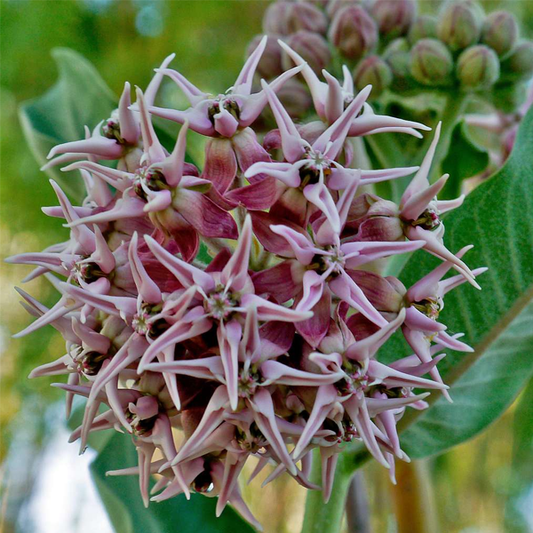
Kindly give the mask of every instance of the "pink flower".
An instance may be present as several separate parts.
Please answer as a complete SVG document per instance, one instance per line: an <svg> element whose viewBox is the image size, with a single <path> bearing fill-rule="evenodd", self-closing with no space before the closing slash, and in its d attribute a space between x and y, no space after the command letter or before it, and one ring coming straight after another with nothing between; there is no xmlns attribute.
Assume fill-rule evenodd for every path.
<svg viewBox="0 0 533 533"><path fill-rule="evenodd" d="M430 185L427 178L441 127L420 167L367 170L354 168L351 137L392 130L420 136L421 124L375 115L366 101L370 86L355 95L349 78L342 85L325 71L323 83L294 50L282 45L297 66L256 93L252 92L253 76L267 42L263 38L229 91L213 98L167 67L172 57L167 58L144 94L139 90L132 106L127 83L116 114L82 140L55 147L50 164L72 163L62 170L79 170L87 195L78 207L52 182L60 204L42 209L47 215L64 220L70 233L67 240L37 253L18 254L7 261L35 267L25 281L44 275L59 292L59 300L49 309L20 289L24 306L35 319L18 337L52 324L65 340L65 354L35 369L29 377L66 376L66 383L55 384L66 392L68 414L75 394L87 398L82 424L70 436L84 449L92 432L115 429L130 434L138 455L138 464L110 475L138 475L144 505L194 491L217 499L217 516L229 502L256 528L260 527L243 500L237 481L250 455L258 459L252 479L269 463L275 464L266 483L286 472L306 489L319 489L309 479L313 448L320 448L324 500L331 496L337 458L348 443L358 439L394 478L394 460L407 460L395 425L408 408L425 409L428 392L414 394L415 388L448 392L436 367L447 349L470 351L470 347L448 332L438 318L446 292L485 271L481 268L470 270L462 258L469 246L453 255L443 244L444 225L439 215L462 204L462 198L445 202L436 200L447 176ZM443 262L407 290L398 279L371 271L390 256L424 248ZM320 120L295 125L275 94L285 81L300 71L309 85ZM152 106L163 74L171 77L187 96L192 107L182 112ZM416 173L398 205L358 187ZM400 329L415 353L386 365L378 360L380 347ZM182 123L172 154L167 152L157 137L149 112ZM188 128L207 137L202 171L185 161ZM254 122L268 103L279 127L258 139ZM148 493L151 474L160 473L152 498ZM177 447L173 431L182 430L185 439ZM459 275L442 279L452 267Z"/></svg>

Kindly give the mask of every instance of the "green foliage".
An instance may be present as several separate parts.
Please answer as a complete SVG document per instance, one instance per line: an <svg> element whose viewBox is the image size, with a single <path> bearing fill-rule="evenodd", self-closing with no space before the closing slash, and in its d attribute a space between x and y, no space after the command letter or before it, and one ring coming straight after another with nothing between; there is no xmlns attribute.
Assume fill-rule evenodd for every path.
<svg viewBox="0 0 533 533"><path fill-rule="evenodd" d="M525 118L521 126L513 153L502 169L468 196L461 207L446 217L446 244L453 253L471 242L477 246L465 257L472 267L487 266L490 270L478 279L484 290L478 291L466 284L448 294L441 317L451 333L465 331L465 341L475 348L473 354L452 352L438 365L445 381L452 386L451 393L455 403L449 405L440 394L432 394L433 402L427 411L408 413L400 424L403 445L407 453L415 459L439 453L472 437L493 422L514 399L533 372L533 220L523 215L533 211L533 109ZM401 277L407 287L439 263L426 252L417 252L406 265ZM401 336L395 336L384 348L383 359L392 360L411 353Z"/></svg>
<svg viewBox="0 0 533 533"><path fill-rule="evenodd" d="M50 90L40 97L23 104L20 109L20 117L26 138L38 162L44 165L48 153L55 145L85 138L84 125L88 126L91 130L101 121L107 118L116 107L117 99L92 64L75 51L64 48L55 48L52 53L59 71L59 77L56 83ZM62 173L56 166L46 172L57 181L76 199L81 198L83 184L76 173Z"/></svg>
<svg viewBox="0 0 533 533"><path fill-rule="evenodd" d="M475 144L469 137L464 120L462 120L454 127L451 138L450 145L450 151L444 159L442 165L442 171L451 175L439 198L446 199L454 198L460 195L461 191L461 182L465 179L469 178L478 174L485 170L489 162L489 156L487 151Z"/></svg>
<svg viewBox="0 0 533 533"><path fill-rule="evenodd" d="M218 519L215 515L216 499L192 493L190 502L182 495L160 503L151 503L148 509L144 508L140 495L137 476L106 476L107 471L130 467L137 465L137 454L131 442L131 436L116 433L111 438L91 466L92 474L111 521L117 533L195 533L202 531L213 533L252 533L253 529L239 517L229 506Z"/></svg>

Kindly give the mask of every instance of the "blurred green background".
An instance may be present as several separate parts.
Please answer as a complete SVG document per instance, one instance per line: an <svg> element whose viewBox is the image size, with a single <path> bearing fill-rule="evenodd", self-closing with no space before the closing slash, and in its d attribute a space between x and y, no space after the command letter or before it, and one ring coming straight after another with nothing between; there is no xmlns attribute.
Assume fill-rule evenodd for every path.
<svg viewBox="0 0 533 533"><path fill-rule="evenodd" d="M42 249L67 237L60 221L43 216L40 206L56 204L55 196L26 143L18 119L18 104L42 94L56 81L57 71L50 53L54 47L70 47L89 58L115 93L119 95L126 80L145 88L155 67L171 52L178 54L172 65L203 89L219 92L233 84L249 40L261 30L261 20L267 1L185 0L165 1L121 0L0 0L1 18L0 45L1 68L0 97L1 257ZM26 380L31 368L60 356L65 345L51 327L17 341L9 337L30 321L13 289L31 269L1 264L0 387L0 532L54 533L111 532L95 492L89 487L87 467L90 457L77 458L77 445L66 445L67 433L63 419L62 393L49 387L50 379ZM533 531L533 385L530 386L501 419L478 438L426 463L435 491L437 518L441 532L488 533ZM302 521L304 492L290 480L278 480L261 491L247 489L245 496L267 532L296 532ZM380 466L368 465L363 472L368 492L372 529L375 533L396 532L394 509L395 494ZM524 35L533 35L533 1L483 2L487 11L502 7L516 13L522 21ZM55 303L54 293L44 280L30 282L27 291L48 305ZM432 12L438 7L436 2L420 2L421 10Z"/></svg>

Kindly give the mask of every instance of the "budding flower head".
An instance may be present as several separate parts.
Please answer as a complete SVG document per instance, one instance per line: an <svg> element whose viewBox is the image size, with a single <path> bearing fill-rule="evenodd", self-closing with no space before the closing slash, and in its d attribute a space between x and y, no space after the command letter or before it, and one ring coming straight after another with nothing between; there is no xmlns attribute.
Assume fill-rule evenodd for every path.
<svg viewBox="0 0 533 533"><path fill-rule="evenodd" d="M354 5L348 5L338 10L331 23L328 34L328 38L333 45L340 50L343 55L351 59L357 60L364 56L367 52L373 49L378 40L378 30L376 24L367 12L362 6Z"/></svg>
<svg viewBox="0 0 533 533"><path fill-rule="evenodd" d="M445 4L438 18L438 37L453 51L457 51L465 48L477 42L480 36L483 21L479 7L471 2L454 0Z"/></svg>
<svg viewBox="0 0 533 533"><path fill-rule="evenodd" d="M305 30L322 34L326 34L327 22L326 17L322 10L310 3L292 2L280 1L270 5L265 14L263 21L263 28L266 34L290 35L301 30Z"/></svg>
<svg viewBox="0 0 533 533"><path fill-rule="evenodd" d="M368 85L372 85L372 97L378 97L385 89L389 87L392 82L393 78L392 70L383 59L378 56L374 55L366 58L358 65L354 72L354 80L357 90L360 91Z"/></svg>
<svg viewBox="0 0 533 533"><path fill-rule="evenodd" d="M371 7L371 13L378 25L380 33L384 38L392 38L404 35L408 32L415 17L416 13L416 3L412 0L376 0Z"/></svg>
<svg viewBox="0 0 533 533"><path fill-rule="evenodd" d="M518 24L515 17L511 13L504 11L496 11L489 14L486 19L484 25L481 38L483 43L492 48L500 57L504 56L513 50L517 43L519 35L519 31Z"/></svg>
<svg viewBox="0 0 533 533"><path fill-rule="evenodd" d="M447 47L441 42L435 39L422 39L416 43L411 52L411 74L419 83L429 86L437 86L446 85L450 82L453 65L453 59L451 54Z"/></svg>
<svg viewBox="0 0 533 533"><path fill-rule="evenodd" d="M456 71L457 77L462 87L469 89L481 89L490 87L499 79L500 66L498 58L495 52L490 48L484 45L477 45L464 50L459 57Z"/></svg>
<svg viewBox="0 0 533 533"><path fill-rule="evenodd" d="M517 45L511 54L504 59L501 64L502 72L506 78L513 81L528 80L533 74L533 42L524 40Z"/></svg>
<svg viewBox="0 0 533 533"><path fill-rule="evenodd" d="M331 59L331 54L326 40L320 34L302 30L295 33L286 39L287 44L305 60L316 73L320 73L323 69L327 67ZM293 66L292 61L284 51L282 54L282 63L285 68L289 68Z"/></svg>
<svg viewBox="0 0 533 533"><path fill-rule="evenodd" d="M385 49L382 56L390 67L395 77L405 78L409 74L410 66L410 49L409 44L406 38L399 38L392 41Z"/></svg>
<svg viewBox="0 0 533 533"><path fill-rule="evenodd" d="M408 36L409 42L413 44L422 39L429 38L437 38L437 18L427 15L419 15L414 21L410 29Z"/></svg>

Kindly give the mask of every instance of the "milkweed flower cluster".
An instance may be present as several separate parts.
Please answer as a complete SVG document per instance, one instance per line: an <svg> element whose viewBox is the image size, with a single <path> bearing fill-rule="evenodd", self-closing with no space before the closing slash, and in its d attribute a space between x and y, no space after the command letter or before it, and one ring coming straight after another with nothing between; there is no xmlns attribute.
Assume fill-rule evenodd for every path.
<svg viewBox="0 0 533 533"><path fill-rule="evenodd" d="M55 385L66 391L68 412L75 394L87 398L82 425L71 436L85 449L89 433L112 428L129 433L138 452L138 465L111 475L139 474L141 497L148 506L150 475L159 474L151 500L158 501L193 491L216 497L218 515L229 502L251 523L260 528L242 498L237 478L250 455L259 459L253 477L269 463L275 465L267 481L286 472L307 489L320 489L309 480L312 450L319 448L323 465L322 490L326 501L330 496L338 455L351 441L360 441L394 478L394 460L409 460L400 444L395 424L407 409L424 409L431 389L448 394L437 368L443 349L472 350L438 320L445 293L466 281L477 287L475 279L484 269L471 270L462 259L469 247L452 253L443 243L442 214L460 205L463 200L437 201L447 175L430 185L428 177L440 126L420 167L367 170L359 168L352 147L353 138L388 131L419 136L430 128L418 123L375 114L367 101L372 87L355 92L349 78L343 84L325 71L323 81L302 61L270 83L255 84L253 75L268 42L264 37L244 66L233 87L221 95L208 95L169 66L172 56L165 61L144 93L138 88L132 105L130 84L126 84L117 111L81 140L54 147L49 165L64 165L63 170L78 170L87 190L83 204L74 206L56 182L52 182L60 205L44 208L46 215L66 220L70 238L39 253L24 253L8 261L36 266L26 280L45 275L61 295L50 310L22 290L23 304L36 319L19 337L51 324L66 340L66 355L34 370L30 377L65 375L68 382ZM407 289L395 276L383 277L371 268L379 260L421 249L441 259L441 265ZM300 72L309 84L318 120L295 125L275 93ZM154 100L164 75L176 83L191 103L186 111L155 107ZM402 333L415 354L386 365L378 360L378 349L397 331ZM373 193L372 183L413 175L398 205ZM170 152L160 143L151 115L182 123L175 145ZM203 170L186 161L188 129L207 137ZM268 105L278 126L258 140L253 123Z"/></svg>

